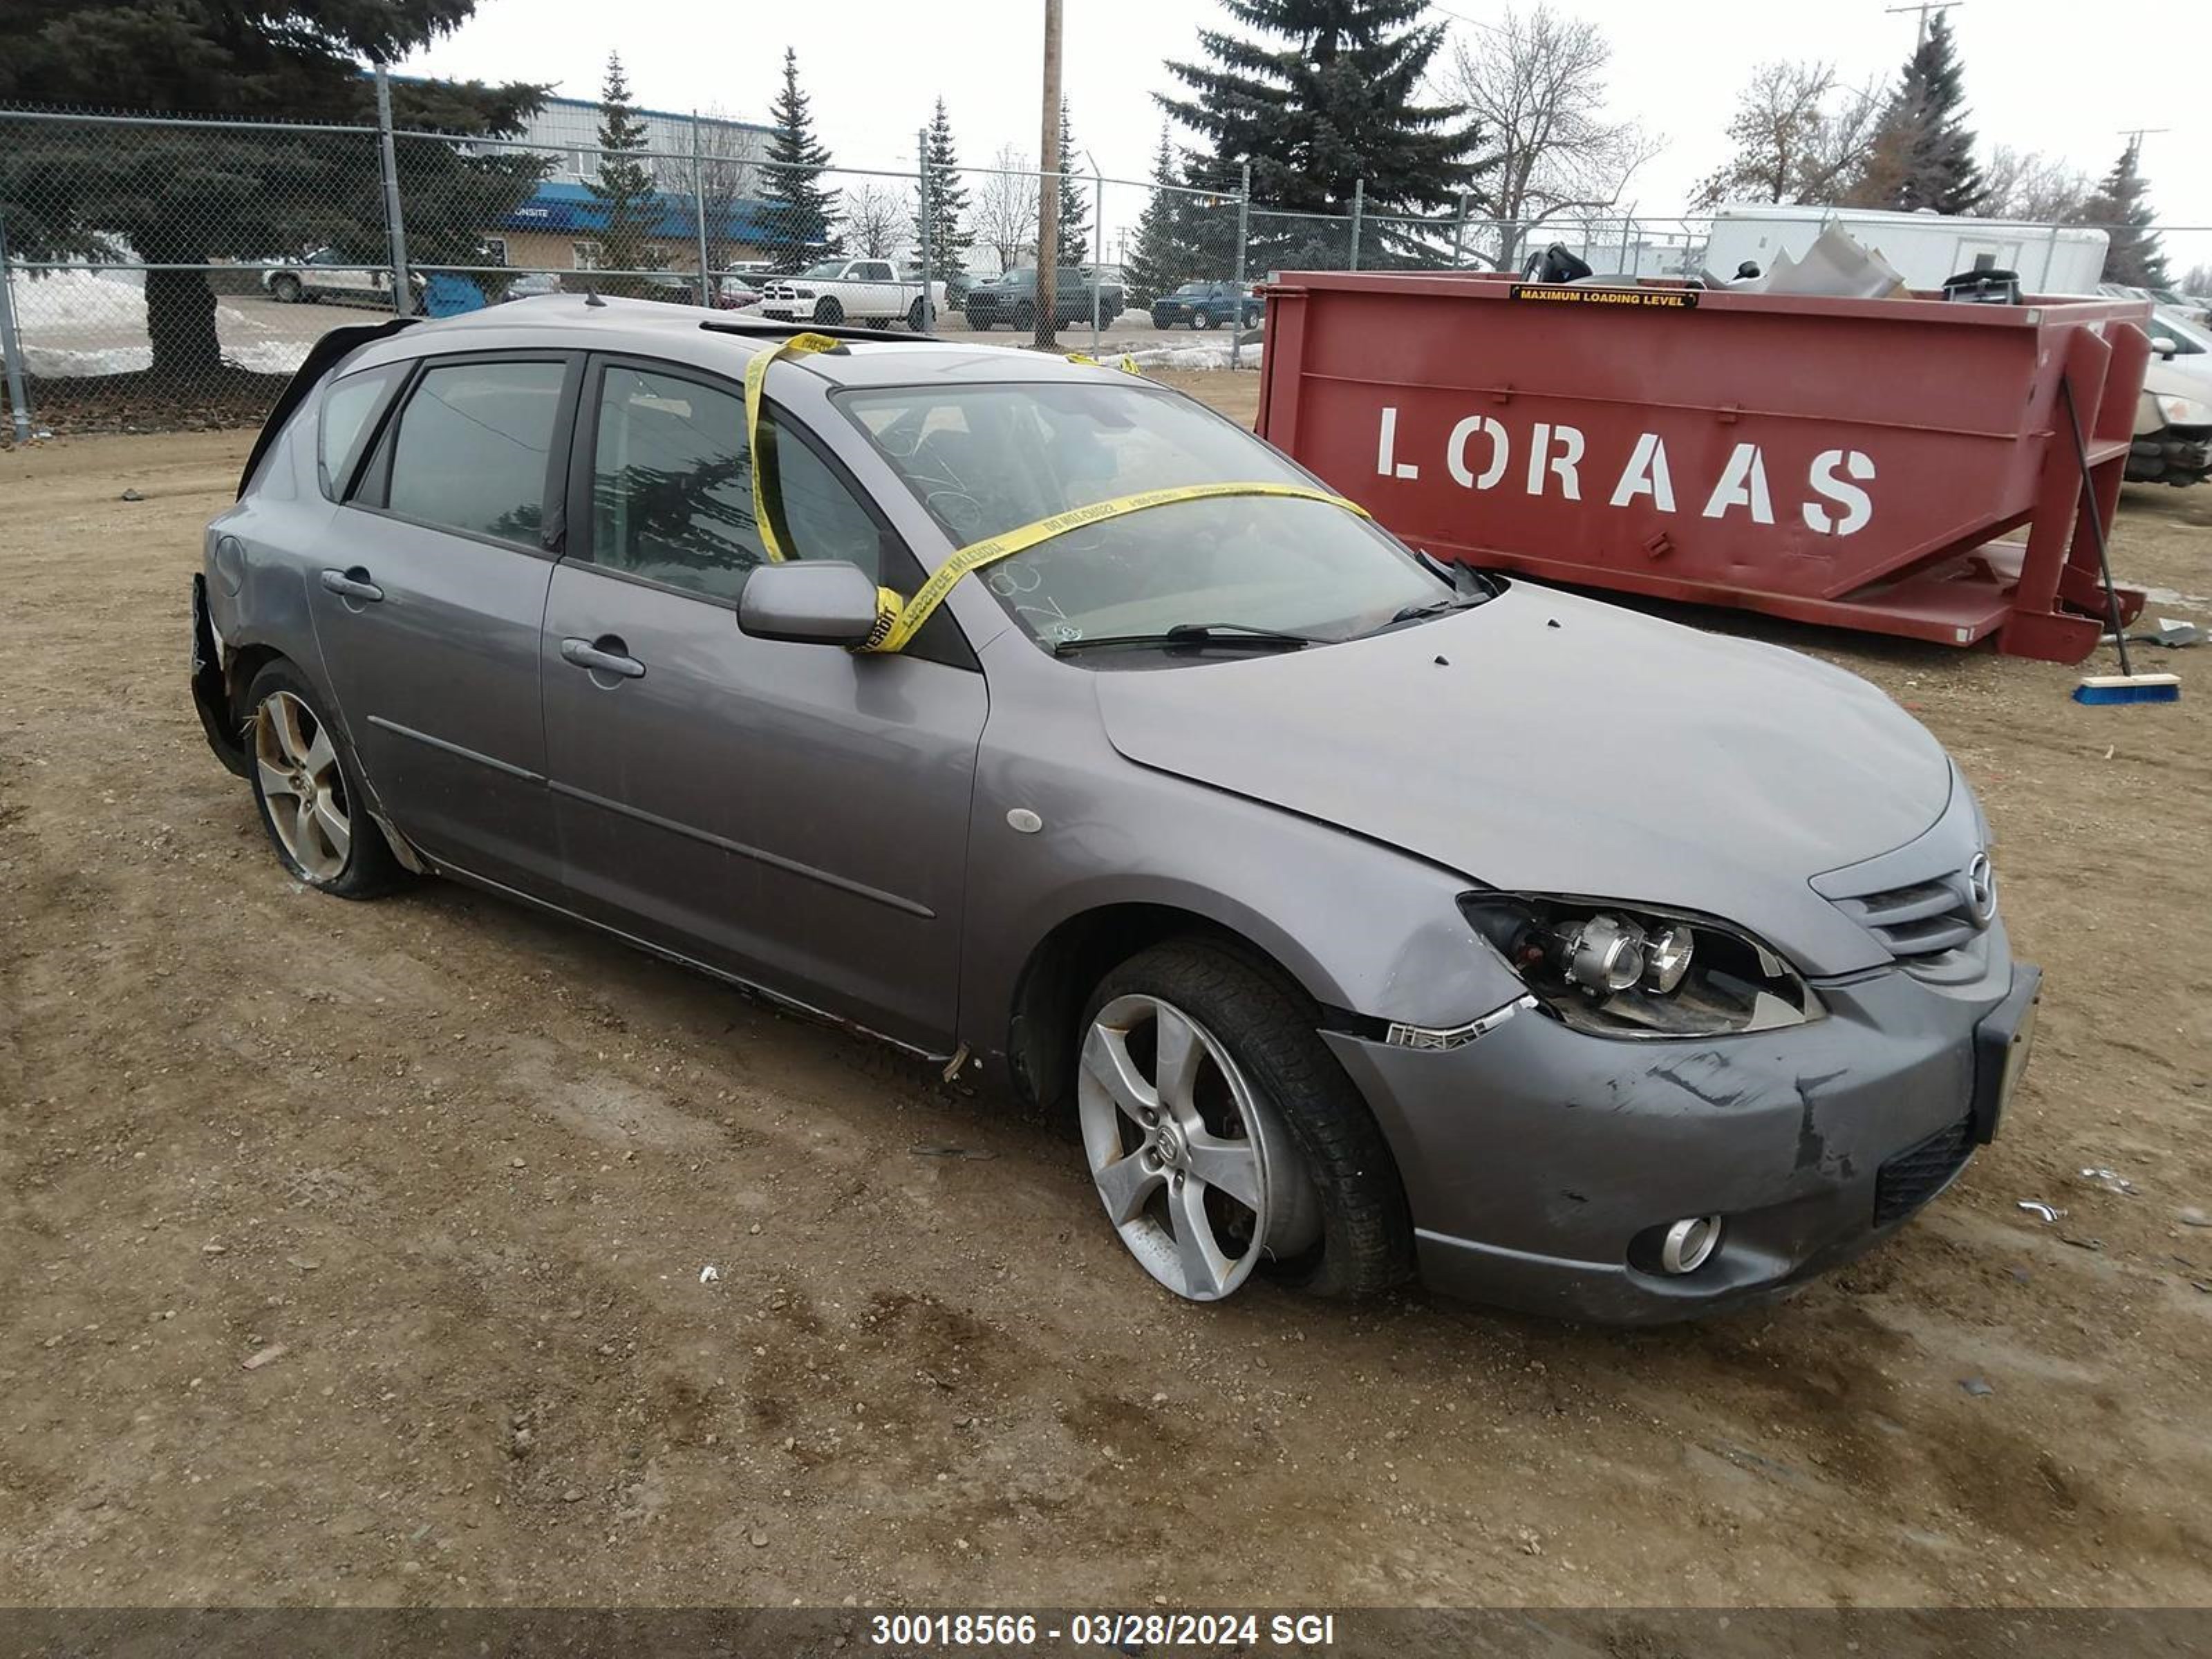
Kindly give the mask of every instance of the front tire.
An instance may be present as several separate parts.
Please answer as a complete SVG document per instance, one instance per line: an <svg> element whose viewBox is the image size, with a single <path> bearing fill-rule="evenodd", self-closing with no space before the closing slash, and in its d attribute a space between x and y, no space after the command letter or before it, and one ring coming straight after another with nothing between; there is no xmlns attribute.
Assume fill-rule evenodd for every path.
<svg viewBox="0 0 2212 1659"><path fill-rule="evenodd" d="M1168 1290L1193 1301L1218 1301L1239 1291L1262 1265L1311 1293L1340 1298L1373 1294L1404 1279L1412 1272L1411 1224L1395 1166L1370 1112L1317 1035L1318 1012L1297 992L1234 950L1192 938L1151 947L1110 972L1094 992L1083 1016L1076 1097L1086 1158L1110 1221L1137 1261Z"/></svg>
<svg viewBox="0 0 2212 1659"><path fill-rule="evenodd" d="M1012 323L1017 332L1034 328L1036 314L1034 306L1026 301L1016 304L1012 315Z"/></svg>
<svg viewBox="0 0 2212 1659"><path fill-rule="evenodd" d="M1212 314L1207 310L1201 308L1194 312L1192 319L1192 325L1194 331L1209 331L1213 325Z"/></svg>
<svg viewBox="0 0 2212 1659"><path fill-rule="evenodd" d="M302 284L297 277L289 275L279 275L271 278L269 292L281 303L297 304L302 300L304 293Z"/></svg>
<svg viewBox="0 0 2212 1659"><path fill-rule="evenodd" d="M261 820L280 860L295 878L315 890L348 899L373 898L398 885L404 873L368 811L358 769L340 733L324 719L319 696L290 664L279 660L258 673L247 694L249 774Z"/></svg>
<svg viewBox="0 0 2212 1659"><path fill-rule="evenodd" d="M817 324L827 326L838 325L843 321L844 314L842 304L834 297L824 297L817 303L812 319Z"/></svg>

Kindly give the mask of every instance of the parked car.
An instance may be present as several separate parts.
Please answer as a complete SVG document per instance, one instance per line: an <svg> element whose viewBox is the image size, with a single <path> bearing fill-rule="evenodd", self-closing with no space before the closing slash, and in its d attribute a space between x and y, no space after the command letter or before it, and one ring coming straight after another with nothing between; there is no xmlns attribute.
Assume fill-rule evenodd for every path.
<svg viewBox="0 0 2212 1659"><path fill-rule="evenodd" d="M389 268L363 265L334 249L325 246L296 262L268 266L262 270L261 285L274 299L289 303L330 300L391 307L392 275ZM419 307L427 281L420 271L410 271L410 287Z"/></svg>
<svg viewBox="0 0 2212 1659"><path fill-rule="evenodd" d="M970 327L987 330L1003 320L1018 331L1035 327L1037 270L1033 267L1021 267L970 284L962 308ZM1097 296L1097 315L1102 325L1111 323L1125 308L1122 287L1116 282L1095 278L1088 268L1060 267L1055 275L1054 314L1059 325L1087 324L1093 315L1093 293Z"/></svg>
<svg viewBox="0 0 2212 1659"><path fill-rule="evenodd" d="M767 278L733 270L719 280L716 293L716 308L726 310L745 310L756 307L760 304Z"/></svg>
<svg viewBox="0 0 2212 1659"><path fill-rule="evenodd" d="M867 340L763 365L788 332L633 302L556 296L435 323L340 329L324 337L270 415L192 584L193 694L216 754L246 780L284 875L323 895L365 899L428 871L547 909L901 1046L942 1070L1073 1108L1109 1224L1143 1269L1178 1296L1218 1300L1263 1271L1322 1294L1376 1292L1415 1270L1443 1289L1569 1316L1657 1321L1771 1294L1864 1250L1942 1190L1996 1129L2026 1054L2039 975L2011 957L1981 807L1936 739L1875 687L1807 656L1423 559L1235 422L1139 377L1026 352ZM755 520L744 382L762 365L766 526ZM1027 526L1000 546L921 607L925 580L963 549Z"/></svg>
<svg viewBox="0 0 2212 1659"><path fill-rule="evenodd" d="M2124 475L2130 481L2161 482L2181 487L2203 482L2212 472L2212 333L2173 312L2161 308L2145 325L2156 354L2147 367Z"/></svg>
<svg viewBox="0 0 2212 1659"><path fill-rule="evenodd" d="M1154 326L1164 330L1186 323L1194 330L1207 330L1233 319L1239 327L1250 326L1260 319L1263 307L1261 298L1249 289L1227 281L1198 280L1184 283L1172 293L1155 299L1150 310Z"/></svg>
<svg viewBox="0 0 2212 1659"><path fill-rule="evenodd" d="M849 319L883 328L902 320L917 332L927 326L923 305L924 289L918 278L901 278L891 261L878 259L831 259L819 263L794 276L772 279L764 286L758 313L764 318L836 325ZM933 282L927 290L932 305L940 313L945 306L944 284Z"/></svg>
<svg viewBox="0 0 2212 1659"><path fill-rule="evenodd" d="M506 281L499 296L501 303L563 292L562 278L559 273L549 270L534 270L520 273Z"/></svg>

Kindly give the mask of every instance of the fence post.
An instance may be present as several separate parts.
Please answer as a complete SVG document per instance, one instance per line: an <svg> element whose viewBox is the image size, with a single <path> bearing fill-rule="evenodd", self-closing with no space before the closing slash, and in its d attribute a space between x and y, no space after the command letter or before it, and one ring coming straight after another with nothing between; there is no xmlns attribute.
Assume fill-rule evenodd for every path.
<svg viewBox="0 0 2212 1659"><path fill-rule="evenodd" d="M1462 189L1457 194L1457 210L1454 232L1452 266L1455 270L1462 268L1463 263L1465 234L1468 222L1468 192Z"/></svg>
<svg viewBox="0 0 2212 1659"><path fill-rule="evenodd" d="M918 254L922 330L926 333L933 331L935 324L934 307L932 298L932 254L931 236L932 217L931 184L927 128L917 129L918 230Z"/></svg>
<svg viewBox="0 0 2212 1659"><path fill-rule="evenodd" d="M1096 160L1092 155L1094 185L1093 218L1094 222L1094 254L1091 284L1091 355L1096 356L1100 349L1101 317L1101 286L1103 283L1103 179Z"/></svg>
<svg viewBox="0 0 2212 1659"><path fill-rule="evenodd" d="M26 389L24 367L13 301L12 286L5 233L4 212L0 210L0 365L4 365L5 384L10 404L17 447L27 446L31 436L30 413Z"/></svg>
<svg viewBox="0 0 2212 1659"><path fill-rule="evenodd" d="M1358 271L1362 223L1364 210L1364 178L1356 179L1351 220L1351 239L1349 268L1353 272Z"/></svg>
<svg viewBox="0 0 2212 1659"><path fill-rule="evenodd" d="M1248 159L1242 165L1237 218L1237 244L1234 264L1235 313L1231 331L1230 362L1231 368L1241 368L1241 336L1243 326L1243 292L1247 278L1247 252L1251 185L1251 166Z"/></svg>
<svg viewBox="0 0 2212 1659"><path fill-rule="evenodd" d="M398 176L388 78L384 66L380 63L375 69L375 98L393 292L392 299L394 312L405 316L412 313L411 278L408 264L399 183Z"/></svg>
<svg viewBox="0 0 2212 1659"><path fill-rule="evenodd" d="M710 308L716 303L710 287L709 252L703 182L703 157L699 113L696 108L692 112L690 128L695 206L695 223L701 305Z"/></svg>

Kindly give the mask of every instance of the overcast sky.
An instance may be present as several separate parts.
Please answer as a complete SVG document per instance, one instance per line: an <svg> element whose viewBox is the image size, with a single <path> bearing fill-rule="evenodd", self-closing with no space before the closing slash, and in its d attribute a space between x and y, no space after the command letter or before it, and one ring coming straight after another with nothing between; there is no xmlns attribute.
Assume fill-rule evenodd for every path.
<svg viewBox="0 0 2212 1659"><path fill-rule="evenodd" d="M678 111L718 106L736 116L766 120L786 44L796 47L821 134L841 164L897 168L913 166L915 131L939 94L946 100L963 162L986 164L1002 143L1036 150L1042 0L969 0L963 4L846 0L773 7L703 0L611 5L605 0L478 0L475 19L404 67L412 73L553 82L563 95L596 98L606 51L621 50L638 103ZM2145 142L2153 204L2168 224L2212 226L2212 126L2199 52L2177 14L2044 0L1969 0L1949 13L1961 46L1972 125L1982 141L2064 154L2094 176L2106 172L2124 144L2123 127L2167 127ZM1636 0L1582 0L1554 8L1598 22L1615 46L1612 102L1668 143L1626 192L1644 213L1679 211L1696 179L1720 161L1735 95L1755 64L1774 58L1825 58L1848 80L1893 76L1912 47L1916 17L1884 12L1891 0L1785 0L1714 8ZM1163 58L1194 54L1197 27L1221 15L1208 0L1066 0L1066 86L1078 139L1109 177L1146 178L1161 117L1150 93L1170 86ZM2212 259L2212 233L2168 237L2168 254L2178 268ZM1503 15L1503 0L1453 0L1449 12L1479 23ZM1109 228L1131 219L1141 204L1109 192ZM1479 41L1477 29L1437 9L1456 40Z"/></svg>

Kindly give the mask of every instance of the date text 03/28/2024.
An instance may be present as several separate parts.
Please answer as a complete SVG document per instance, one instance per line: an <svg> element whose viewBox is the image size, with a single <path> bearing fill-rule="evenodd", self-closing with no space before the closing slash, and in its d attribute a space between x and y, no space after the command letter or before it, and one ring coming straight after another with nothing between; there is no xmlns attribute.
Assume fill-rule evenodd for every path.
<svg viewBox="0 0 2212 1659"><path fill-rule="evenodd" d="M869 1635L873 1646L904 1649L1024 1648L1043 1644L1126 1650L1137 1644L1145 1648L1251 1648L1263 1642L1278 1649L1328 1648L1335 1641L1334 1613L1077 1613L1059 1618L1020 1613L932 1613L872 1614Z"/></svg>

